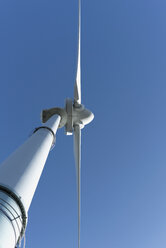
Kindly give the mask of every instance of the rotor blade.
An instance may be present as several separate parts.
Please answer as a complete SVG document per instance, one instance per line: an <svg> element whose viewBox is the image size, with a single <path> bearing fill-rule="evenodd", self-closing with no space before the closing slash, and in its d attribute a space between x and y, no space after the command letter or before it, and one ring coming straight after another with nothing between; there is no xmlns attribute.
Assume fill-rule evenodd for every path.
<svg viewBox="0 0 166 248"><path fill-rule="evenodd" d="M81 212L81 130L79 125L75 125L74 128L74 147L75 163L76 167L77 185L78 203L78 248L80 248L80 230Z"/></svg>
<svg viewBox="0 0 166 248"><path fill-rule="evenodd" d="M79 0L79 13L78 30L78 54L77 67L76 80L74 88L74 102L80 104L81 104L81 0Z"/></svg>

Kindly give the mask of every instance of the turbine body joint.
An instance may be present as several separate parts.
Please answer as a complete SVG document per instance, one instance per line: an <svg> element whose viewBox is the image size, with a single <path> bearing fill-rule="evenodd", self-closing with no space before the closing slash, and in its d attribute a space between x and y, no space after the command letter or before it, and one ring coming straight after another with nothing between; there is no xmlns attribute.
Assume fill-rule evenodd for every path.
<svg viewBox="0 0 166 248"><path fill-rule="evenodd" d="M92 112L87 109L86 109L84 105L73 102L73 100L69 98L66 99L66 104L64 109L55 107L57 108L46 109L42 111L42 122L45 123L51 117L56 114L60 115L61 116L61 120L59 126L59 128L65 126L65 129L66 135L72 135L74 126L79 125L81 129L85 127L84 126L88 124L93 120L94 116Z"/></svg>

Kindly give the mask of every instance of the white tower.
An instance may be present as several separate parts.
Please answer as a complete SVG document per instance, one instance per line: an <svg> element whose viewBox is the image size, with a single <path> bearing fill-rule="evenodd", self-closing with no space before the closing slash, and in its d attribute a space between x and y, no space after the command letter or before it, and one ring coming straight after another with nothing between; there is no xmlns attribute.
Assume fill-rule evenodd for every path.
<svg viewBox="0 0 166 248"><path fill-rule="evenodd" d="M60 115L54 115L47 121L46 125L35 129L34 134L19 148L7 159L3 162L0 168L0 248L14 248L18 244L22 237L24 233L26 227L27 221L27 213L33 197L45 163L49 152L55 139L55 135L61 119Z"/></svg>

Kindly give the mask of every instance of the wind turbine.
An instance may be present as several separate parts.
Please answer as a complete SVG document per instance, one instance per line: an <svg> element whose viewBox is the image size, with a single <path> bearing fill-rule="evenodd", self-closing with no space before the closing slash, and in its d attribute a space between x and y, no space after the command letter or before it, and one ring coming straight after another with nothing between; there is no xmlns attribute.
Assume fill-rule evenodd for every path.
<svg viewBox="0 0 166 248"><path fill-rule="evenodd" d="M50 150L55 140L55 136L58 128L65 127L66 135L74 135L74 152L76 169L78 202L78 248L80 248L80 229L81 207L81 130L84 126L92 121L94 117L93 113L85 108L81 103L81 0L79 0L78 43L78 54L77 67L76 80L74 88L74 100L70 99L66 99L66 103L65 108L55 108L47 109L42 111L42 119L43 125L35 129L32 136L10 156L2 164L0 168L0 248L13 248L21 245L21 241L24 235L27 223L28 211L45 163Z"/></svg>

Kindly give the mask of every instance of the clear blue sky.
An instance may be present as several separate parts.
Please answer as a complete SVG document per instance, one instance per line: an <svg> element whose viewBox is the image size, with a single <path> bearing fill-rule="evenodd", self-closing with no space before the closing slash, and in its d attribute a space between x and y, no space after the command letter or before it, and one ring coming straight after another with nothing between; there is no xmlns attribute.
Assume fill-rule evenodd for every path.
<svg viewBox="0 0 166 248"><path fill-rule="evenodd" d="M82 207L81 248L99 248L103 247L118 248L166 248L166 44L166 2L162 0L98 0L92 1L82 0L82 102L95 113L95 120L82 131ZM0 161L4 160L8 155L27 139L34 128L40 125L40 113L42 109L57 106L64 106L64 98L73 96L73 90L75 78L77 51L77 0L52 0L6 1L2 0L0 4L0 104L1 118L0 141L1 146ZM64 130L59 130L55 148L51 151L29 212L29 220L26 234L27 248L46 247L70 248L77 247L77 214L75 171L72 137L64 136Z"/></svg>

